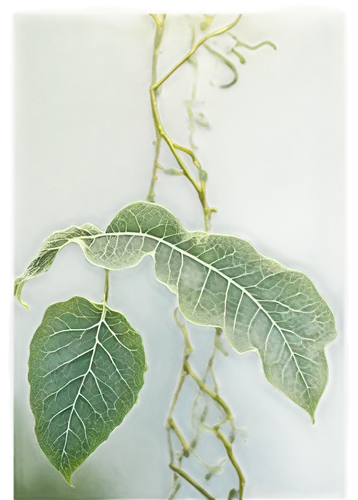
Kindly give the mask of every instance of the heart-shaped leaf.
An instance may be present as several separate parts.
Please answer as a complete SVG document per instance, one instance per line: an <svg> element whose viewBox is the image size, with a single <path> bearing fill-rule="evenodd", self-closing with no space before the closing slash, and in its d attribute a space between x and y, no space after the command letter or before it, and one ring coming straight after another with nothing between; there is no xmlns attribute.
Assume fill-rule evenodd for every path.
<svg viewBox="0 0 358 500"><path fill-rule="evenodd" d="M31 342L29 364L30 402L35 418L35 432L40 446L50 462L71 485L71 475L123 420L128 413L137 402L138 394L144 382L144 373L146 369L145 357L140 335L134 331L122 314L109 308L104 304L97 304L80 297L74 297L67 301L51 305L45 313L44 317Z"/></svg>

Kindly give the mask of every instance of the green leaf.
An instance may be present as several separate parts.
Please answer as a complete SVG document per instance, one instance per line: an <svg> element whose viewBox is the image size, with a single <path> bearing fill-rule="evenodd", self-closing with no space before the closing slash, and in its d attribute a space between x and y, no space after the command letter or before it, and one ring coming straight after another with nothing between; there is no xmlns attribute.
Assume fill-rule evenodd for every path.
<svg viewBox="0 0 358 500"><path fill-rule="evenodd" d="M99 229L91 224L85 224L81 226L71 226L64 230L56 231L46 239L42 245L40 250L35 258L20 277L16 278L14 286L14 293L21 304L28 308L28 305L22 301L21 297L22 289L27 281L47 271L51 266L55 258L60 250L69 243L73 241L78 241L79 245L81 240L77 240L78 237L99 234L103 233Z"/></svg>
<svg viewBox="0 0 358 500"><path fill-rule="evenodd" d="M237 352L255 351L260 355L265 375L271 384L308 412L314 421L314 413L328 380L328 367L323 348L336 337L335 321L332 312L309 278L302 272L290 270L276 261L259 254L249 242L234 236L211 234L201 231L188 232L169 211L159 205L146 202L135 202L122 209L110 223L105 233L77 236L71 240L80 244L87 259L94 264L114 271L135 266L147 255L153 255L157 279L179 296L179 306L184 316L194 323L222 328L229 343ZM24 279L28 279L28 270L17 279L17 286L21 287Z"/></svg>
<svg viewBox="0 0 358 500"><path fill-rule="evenodd" d="M70 485L73 473L122 421L136 403L138 394L144 383L144 373L146 369L145 357L140 335L133 330L124 316L102 304L97 304L80 297L74 297L67 301L51 305L46 311L44 317L31 342L29 364L30 401L35 420L35 430L38 442L50 462L64 477Z"/></svg>

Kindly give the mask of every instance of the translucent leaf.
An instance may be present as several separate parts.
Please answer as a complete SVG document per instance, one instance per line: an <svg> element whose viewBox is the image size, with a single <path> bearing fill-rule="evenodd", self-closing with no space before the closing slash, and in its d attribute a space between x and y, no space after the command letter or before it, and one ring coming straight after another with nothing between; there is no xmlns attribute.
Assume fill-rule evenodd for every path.
<svg viewBox="0 0 358 500"><path fill-rule="evenodd" d="M124 316L102 304L97 304L80 297L74 297L67 301L51 305L45 313L44 317L31 342L29 364L30 401L35 420L35 432L40 446L50 462L64 477L71 485L71 475L123 420L128 413L137 402L138 394L144 382L144 373L146 369L145 357L140 335L133 330Z"/></svg>
<svg viewBox="0 0 358 500"><path fill-rule="evenodd" d="M85 224L81 226L71 226L64 230L56 231L45 240L40 250L35 258L20 277L15 280L14 292L20 303L26 307L28 307L28 305L22 301L21 296L22 288L27 281L47 271L51 266L58 252L65 246L72 241L81 241L76 238L83 236L93 235L103 233L98 228L90 224Z"/></svg>
<svg viewBox="0 0 358 500"><path fill-rule="evenodd" d="M259 254L249 242L234 236L211 234L201 231L188 232L169 211L159 205L146 202L135 202L122 209L112 220L105 233L77 236L71 240L80 244L87 259L94 264L114 271L135 266L147 255L153 255L157 279L179 296L179 306L184 316L194 323L222 328L229 343L237 352L255 351L260 355L265 375L270 383L303 408L314 418L315 409L327 383L328 369L324 351L325 346L337 336L332 312L309 278L302 272L290 270L276 261ZM27 269L16 281L16 286L22 288L24 280L29 279L29 273ZM34 268L37 256L28 268ZM37 269L32 275L39 275L42 269Z"/></svg>

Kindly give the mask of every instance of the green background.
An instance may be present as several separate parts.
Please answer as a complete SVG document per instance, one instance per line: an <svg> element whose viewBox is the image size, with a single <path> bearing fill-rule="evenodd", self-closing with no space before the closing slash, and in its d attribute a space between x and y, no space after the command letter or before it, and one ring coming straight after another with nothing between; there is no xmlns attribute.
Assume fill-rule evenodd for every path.
<svg viewBox="0 0 358 500"><path fill-rule="evenodd" d="M311 276L336 316L340 338L327 349L331 377L312 426L308 415L267 384L258 357L253 353L217 359L221 389L236 414L237 423L249 432L247 445L237 439L236 452L247 479L246 498L310 498L343 496L344 486L344 321L344 16L328 11L299 10L244 16L235 31L241 40L254 44L268 38L278 46L276 53L268 47L255 52L245 51L247 63L239 68L239 83L226 91L213 86L227 82L231 74L204 51L200 52L201 72L197 94L212 130L197 130L198 155L209 174L208 202L220 210L213 217L213 231L236 234L251 241L259 251ZM127 203L147 197L155 147L148 91L154 24L146 15L16 15L15 20L15 275L21 273L48 234L71 225L90 222L104 229L114 214ZM166 498L171 479L163 424L179 368L182 340L171 319L177 298L155 280L152 262L148 258L135 268L112 274L109 306L123 312L134 328L142 334L149 366L139 403L121 425L72 478L76 489L71 489L46 460L36 442L28 400L27 369L28 346L48 304L78 295L100 302L103 293L104 271L88 265L76 245L63 249L50 272L26 285L23 299L31 305L29 311L15 304L15 498L37 499L64 498ZM185 145L188 136L183 100L190 96L191 69L188 64L166 82L159 100L160 111L169 135ZM157 201L171 210L188 229L202 229L203 222L197 197L184 178L162 176L157 184ZM169 16L158 73L162 76L189 48L190 33L186 17ZM192 326L190 330L199 353L193 365L199 372L211 347L211 330ZM216 497L236 480L230 469L212 482L212 492ZM201 449L208 459L225 455L210 436ZM189 384L183 396L183 418L188 413L193 386ZM198 498L193 490L184 485L178 496ZM162 163L168 168L175 166L169 153L163 151ZM234 16L220 16L216 25L222 26ZM228 40L216 40L215 48L228 46ZM196 464L186 469L194 474L201 469Z"/></svg>

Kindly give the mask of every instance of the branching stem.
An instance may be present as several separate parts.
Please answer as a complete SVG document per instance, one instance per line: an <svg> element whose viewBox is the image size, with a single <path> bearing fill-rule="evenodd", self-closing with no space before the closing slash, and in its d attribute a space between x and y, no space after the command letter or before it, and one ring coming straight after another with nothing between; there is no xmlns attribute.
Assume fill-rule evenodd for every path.
<svg viewBox="0 0 358 500"><path fill-rule="evenodd" d="M224 418L211 430L223 444L227 452L228 458L237 472L239 477L241 499L245 481L233 453L231 443L234 437L233 415L227 404L218 394L219 390L213 368L213 364L216 350L220 349L226 354L221 347L219 340L221 330L217 327L215 335L214 347L206 368L204 379L200 379L190 365L189 358L193 350L185 322L180 322L178 315L178 308L174 312L174 319L184 336L184 345L182 366L176 386L172 397L166 422L170 460L170 467L174 473L173 487L169 499L174 497L180 486L179 477L184 479L207 498L215 500L203 487L183 470L181 466L184 457L189 457L192 452L203 465L207 466L212 471L215 467L207 464L198 457L194 450L199 438L201 426L198 426L196 435L190 443L186 440L174 419L174 411L181 391L187 375L195 381L199 389L198 394L208 395L213 401L224 413ZM218 209L209 207L206 195L206 175L195 153L191 150L173 141L168 135L165 130L159 114L157 97L162 84L179 68L194 55L197 49L209 39L226 32L235 26L240 19L241 15L228 25L205 36L195 43L194 36L194 28L191 50L163 77L157 82L157 66L159 51L163 36L165 24L165 14L160 18L154 14L150 14L156 24L153 55L152 78L150 89L150 96L156 135L154 165L149 192L147 197L148 201L154 202L155 198L154 189L158 170L163 168L159 163L160 150L162 141L165 141L177 162L182 172L192 185L196 191L203 209L205 230L209 232L211 225L211 215ZM198 181L193 177L179 152L187 154L200 175ZM205 45L209 51L220 58L234 72L234 80L229 86L237 81L237 70L226 58L209 47ZM230 422L233 437L230 443L219 430L226 422ZM178 454L174 454L172 439L172 432L176 435L181 445L182 451ZM200 425L204 422L208 408L207 404L200 417ZM209 388L206 382L209 374L213 384L213 391ZM195 81L190 104L192 106L196 93ZM199 396L197 395L193 405L193 413ZM193 147L192 133L191 129L190 143ZM194 66L197 72L197 64L196 59Z"/></svg>
<svg viewBox="0 0 358 500"><path fill-rule="evenodd" d="M241 13L233 22L226 26L213 32L208 34L198 41L192 48L173 68L160 80L152 86L155 90L161 86L171 75L191 57L201 45L205 43L209 39L217 36L228 31L232 28L238 23L242 16Z"/></svg>

